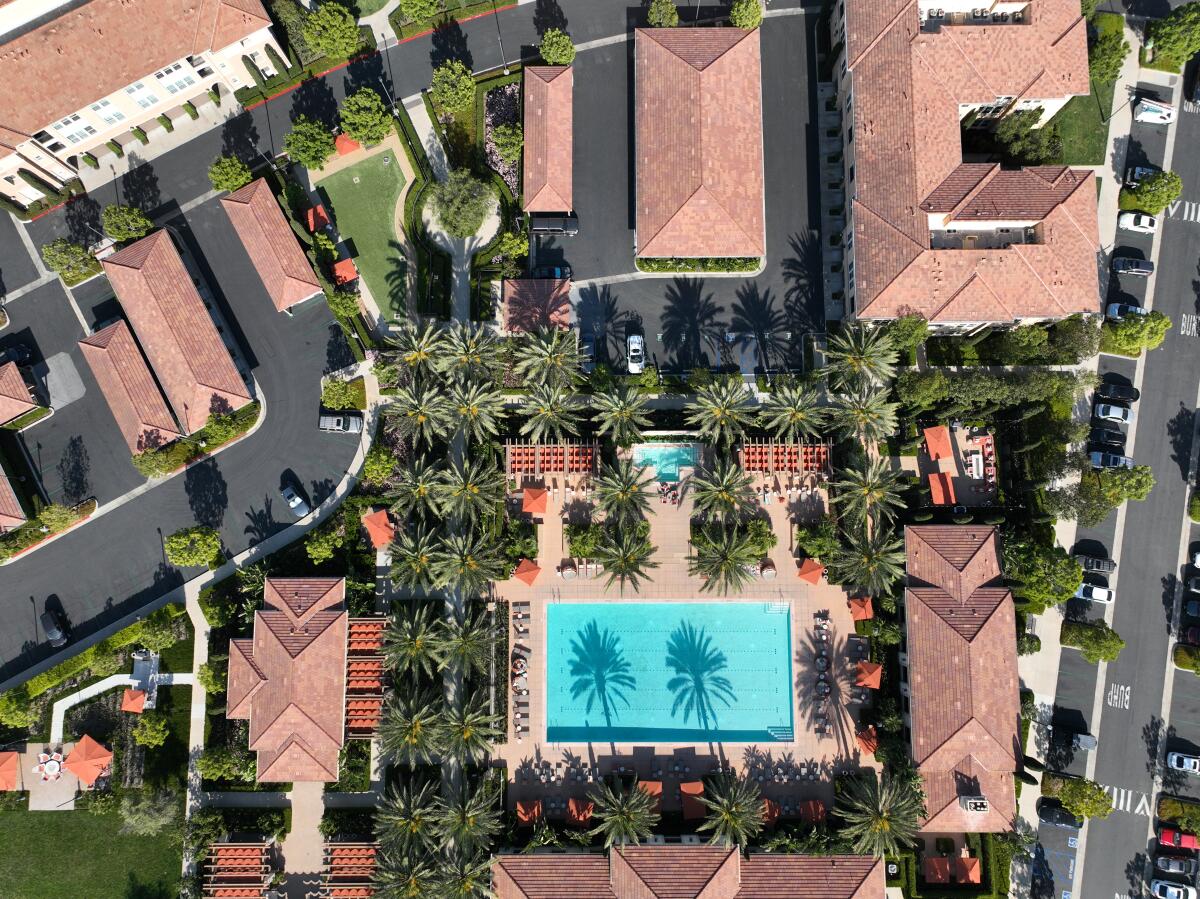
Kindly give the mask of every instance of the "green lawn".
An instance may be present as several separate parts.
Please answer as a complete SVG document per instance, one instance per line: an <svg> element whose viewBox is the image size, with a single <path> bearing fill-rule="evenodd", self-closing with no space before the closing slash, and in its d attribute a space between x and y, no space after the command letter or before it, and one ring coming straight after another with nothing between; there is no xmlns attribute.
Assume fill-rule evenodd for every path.
<svg viewBox="0 0 1200 899"><path fill-rule="evenodd" d="M1092 83L1089 96L1072 98L1051 121L1057 126L1063 141L1063 163L1071 165L1096 165L1106 162L1108 122L1111 117L1115 82ZM1114 13L1095 13L1091 21L1101 37L1111 33L1123 33L1124 17Z"/></svg>
<svg viewBox="0 0 1200 899"><path fill-rule="evenodd" d="M169 729L167 741L162 746L146 748L144 776L147 784L181 791L186 783L190 721L191 686L182 685L171 687L160 687L157 694L157 709L168 719Z"/></svg>
<svg viewBox="0 0 1200 899"><path fill-rule="evenodd" d="M394 232L396 205L403 187L403 178L392 152L386 151L321 180L317 186L326 199L339 234L353 243L356 264L368 288L384 315L395 321L405 317L407 264L402 251L403 236Z"/></svg>
<svg viewBox="0 0 1200 899"><path fill-rule="evenodd" d="M117 899L172 899L178 895L182 859L177 830L149 838L120 834L121 820L116 812L97 816L84 809L54 812L31 812L24 810L0 812L0 895L8 899L46 899L50 897L111 897Z"/></svg>

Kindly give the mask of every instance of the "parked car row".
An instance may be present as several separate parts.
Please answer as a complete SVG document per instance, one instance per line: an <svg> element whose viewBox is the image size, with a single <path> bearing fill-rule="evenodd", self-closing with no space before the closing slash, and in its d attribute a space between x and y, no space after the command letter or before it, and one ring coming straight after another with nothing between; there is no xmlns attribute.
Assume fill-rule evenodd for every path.
<svg viewBox="0 0 1200 899"><path fill-rule="evenodd" d="M1172 826L1161 825L1158 830L1153 879L1150 884L1150 894L1157 899L1198 899L1196 889L1192 884L1166 879L1162 875L1194 881L1199 865L1194 855L1200 848L1196 836ZM1169 753L1167 764L1171 765L1171 757L1179 753Z"/></svg>
<svg viewBox="0 0 1200 899"><path fill-rule="evenodd" d="M1119 425L1131 425L1137 416L1131 405L1140 399L1140 391L1133 386L1107 381L1099 384L1095 391L1093 413L1094 422L1089 432L1087 445L1089 461L1094 469L1133 468L1133 460L1125 454L1127 436Z"/></svg>

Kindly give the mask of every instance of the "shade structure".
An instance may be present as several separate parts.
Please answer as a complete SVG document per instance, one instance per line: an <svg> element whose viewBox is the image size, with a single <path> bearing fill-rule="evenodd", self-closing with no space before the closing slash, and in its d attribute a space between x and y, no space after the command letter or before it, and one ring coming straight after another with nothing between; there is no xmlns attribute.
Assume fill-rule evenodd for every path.
<svg viewBox="0 0 1200 899"><path fill-rule="evenodd" d="M18 790L20 769L19 760L19 754L15 752L2 752L0 756L0 790L9 791Z"/></svg>
<svg viewBox="0 0 1200 899"><path fill-rule="evenodd" d="M307 209L305 213L305 218L307 227L310 232L315 232L323 229L330 223L329 218L327 213L322 205L317 205Z"/></svg>
<svg viewBox="0 0 1200 899"><path fill-rule="evenodd" d="M949 428L944 425L924 429L923 434L928 452L931 460L936 461L952 458L952 452Z"/></svg>
<svg viewBox="0 0 1200 899"><path fill-rule="evenodd" d="M818 584L823 576L825 571L825 567L813 558L806 558L799 567L798 576L802 579L814 585Z"/></svg>
<svg viewBox="0 0 1200 899"><path fill-rule="evenodd" d="M382 508L368 514L363 515L361 519L373 548L378 550L390 544L394 536L394 527L390 519L386 508Z"/></svg>
<svg viewBox="0 0 1200 899"><path fill-rule="evenodd" d="M661 813L661 805L662 783L659 781L640 781L637 786L656 799L655 802L654 810Z"/></svg>
<svg viewBox="0 0 1200 899"><path fill-rule="evenodd" d="M861 661L857 663L856 685L860 687L864 687L872 689L879 689L881 686L882 670L882 665L877 663L866 661Z"/></svg>
<svg viewBox="0 0 1200 899"><path fill-rule="evenodd" d="M526 488L523 490L522 507L522 512L533 514L542 514L546 513L548 504L548 491L544 488Z"/></svg>
<svg viewBox="0 0 1200 899"><path fill-rule="evenodd" d="M531 587L539 575L541 568L534 562L527 559L522 559L516 567L514 571L514 576Z"/></svg>
<svg viewBox="0 0 1200 899"><path fill-rule="evenodd" d="M878 737L876 729L874 725L870 725L856 734L856 740L857 744L865 753L874 754L878 747Z"/></svg>
<svg viewBox="0 0 1200 899"><path fill-rule="evenodd" d="M930 494L932 502L936 505L955 505L957 501L952 476L943 472L934 472L929 477Z"/></svg>
<svg viewBox="0 0 1200 899"><path fill-rule="evenodd" d="M800 819L807 823L819 823L825 820L826 814L826 809L824 803L819 800L813 799L800 802L798 806L798 812Z"/></svg>
<svg viewBox="0 0 1200 899"><path fill-rule="evenodd" d="M142 713L145 704L146 694L144 690L129 688L123 692L120 711L136 714Z"/></svg>
<svg viewBox="0 0 1200 899"><path fill-rule="evenodd" d="M681 782L680 789L683 815L684 819L693 819L706 817L707 807L697 799L704 794L704 784L699 781Z"/></svg>
<svg viewBox="0 0 1200 899"><path fill-rule="evenodd" d="M346 134L342 133L336 136L335 141L335 150L339 156L347 155L361 148L361 144Z"/></svg>
<svg viewBox="0 0 1200 899"><path fill-rule="evenodd" d="M763 802L763 824L768 825L775 823L780 818L781 810L779 804L773 800L764 797Z"/></svg>
<svg viewBox="0 0 1200 899"><path fill-rule="evenodd" d="M581 825L589 823L594 811L594 803L588 800L575 797L571 797L568 801L566 819L568 824Z"/></svg>
<svg viewBox="0 0 1200 899"><path fill-rule="evenodd" d="M113 755L111 751L89 736L85 734L77 743L63 763L63 768L74 775L90 788L111 764Z"/></svg>
<svg viewBox="0 0 1200 899"><path fill-rule="evenodd" d="M857 621L871 620L874 616L871 597L864 597L850 598L849 604L852 620Z"/></svg>
<svg viewBox="0 0 1200 899"><path fill-rule="evenodd" d="M957 857L954 866L955 873L954 877L957 883L966 883L977 884L981 883L981 868L979 859L972 857Z"/></svg>
<svg viewBox="0 0 1200 899"><path fill-rule="evenodd" d="M541 800L519 800L516 804L517 816L520 823L526 824L535 822L541 819L542 815L542 804Z"/></svg>
<svg viewBox="0 0 1200 899"><path fill-rule="evenodd" d="M922 871L923 880L927 883L948 883L950 878L950 860L943 857L927 857L923 860Z"/></svg>
<svg viewBox="0 0 1200 899"><path fill-rule="evenodd" d="M347 258L340 260L333 265L333 275L335 283L339 285L345 284L357 280L359 274L356 265L352 259Z"/></svg>

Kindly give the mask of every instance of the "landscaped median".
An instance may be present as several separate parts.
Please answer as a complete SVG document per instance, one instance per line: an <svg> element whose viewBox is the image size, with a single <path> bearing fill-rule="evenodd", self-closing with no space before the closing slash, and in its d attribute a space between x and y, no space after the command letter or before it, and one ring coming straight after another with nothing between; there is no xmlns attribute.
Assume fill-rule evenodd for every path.
<svg viewBox="0 0 1200 899"><path fill-rule="evenodd" d="M54 536L79 524L93 514L97 506L96 502L93 498L73 507L51 504L43 507L37 516L29 520L19 527L0 535L0 564L6 563L14 557L30 550L37 545Z"/></svg>
<svg viewBox="0 0 1200 899"><path fill-rule="evenodd" d="M258 402L253 402L229 414L213 414L204 428L189 436L175 441L163 447L144 451L133 456L132 463L137 470L148 478L165 476L203 457L210 455L223 446L241 437L253 427L259 418L261 407Z"/></svg>
<svg viewBox="0 0 1200 899"><path fill-rule="evenodd" d="M27 428L53 414L53 408L40 406L39 407L29 411L3 425L6 430L17 431L21 431Z"/></svg>
<svg viewBox="0 0 1200 899"><path fill-rule="evenodd" d="M650 274L702 273L707 274L727 274L743 276L751 276L761 271L765 260L761 257L663 258L639 258L634 261L639 271Z"/></svg>
<svg viewBox="0 0 1200 899"><path fill-rule="evenodd" d="M517 0L479 0L475 3L468 0L447 0L443 3L425 3L402 0L398 8L389 15L389 22L395 33L398 41L403 41L451 24L479 17L517 4ZM410 15L410 11L425 12L432 9L434 14Z"/></svg>

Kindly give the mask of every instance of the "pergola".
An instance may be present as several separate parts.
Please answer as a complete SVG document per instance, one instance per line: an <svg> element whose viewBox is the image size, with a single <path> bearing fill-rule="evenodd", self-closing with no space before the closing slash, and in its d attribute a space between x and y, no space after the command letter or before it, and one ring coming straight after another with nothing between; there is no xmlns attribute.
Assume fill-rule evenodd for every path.
<svg viewBox="0 0 1200 899"><path fill-rule="evenodd" d="M554 443L538 443L522 440L506 440L505 445L505 475L582 474L594 474L598 471L599 442L595 440L566 440Z"/></svg>
<svg viewBox="0 0 1200 899"><path fill-rule="evenodd" d="M746 471L772 474L794 472L812 472L831 475L831 445L828 441L820 443L787 443L770 440L744 440L739 448L739 462Z"/></svg>

